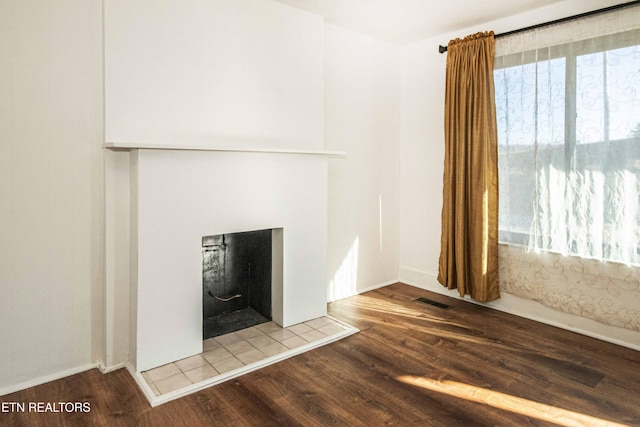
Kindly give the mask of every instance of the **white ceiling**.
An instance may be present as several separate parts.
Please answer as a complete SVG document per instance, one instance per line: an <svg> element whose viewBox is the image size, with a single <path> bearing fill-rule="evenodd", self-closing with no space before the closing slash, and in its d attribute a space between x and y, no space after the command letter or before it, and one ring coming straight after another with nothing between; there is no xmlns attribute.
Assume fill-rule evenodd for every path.
<svg viewBox="0 0 640 427"><path fill-rule="evenodd" d="M331 23L398 44L404 44L433 37L530 10L554 3L562 2L562 0L430 0L275 0L285 4L324 16L327 22Z"/></svg>

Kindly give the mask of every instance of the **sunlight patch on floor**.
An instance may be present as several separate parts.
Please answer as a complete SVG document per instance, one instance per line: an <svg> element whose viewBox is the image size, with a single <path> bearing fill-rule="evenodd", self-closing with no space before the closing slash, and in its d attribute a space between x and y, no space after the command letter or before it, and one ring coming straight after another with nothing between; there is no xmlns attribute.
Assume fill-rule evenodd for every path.
<svg viewBox="0 0 640 427"><path fill-rule="evenodd" d="M411 309L398 304L391 303L377 298L368 297L363 295L360 295L351 300L343 301L340 303L352 307L369 310L384 314L392 314L396 315L407 316L411 318L424 317L425 313L422 311Z"/></svg>
<svg viewBox="0 0 640 427"><path fill-rule="evenodd" d="M377 314L390 315L423 320L423 326L414 325L411 329L416 332L421 332L444 339L488 346L514 351L514 348L488 336L480 335L463 324L432 314L427 310L416 310L377 298L361 295L341 301L341 305L358 309L360 317L369 321L380 323L380 318ZM406 330L401 321L396 324L387 317L383 323L388 327L398 327ZM368 316L367 311L375 312L376 315Z"/></svg>
<svg viewBox="0 0 640 427"><path fill-rule="evenodd" d="M545 404L487 389L454 381L447 380L441 381L423 377L409 376L398 376L396 379L404 383L445 394L470 401L488 405L493 407L564 426L579 427L595 426L612 427L628 427L628 426Z"/></svg>

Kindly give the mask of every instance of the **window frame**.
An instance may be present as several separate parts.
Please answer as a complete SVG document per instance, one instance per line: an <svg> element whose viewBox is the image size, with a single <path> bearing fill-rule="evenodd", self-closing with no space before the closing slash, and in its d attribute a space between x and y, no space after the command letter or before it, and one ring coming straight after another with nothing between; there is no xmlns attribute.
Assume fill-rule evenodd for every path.
<svg viewBox="0 0 640 427"><path fill-rule="evenodd" d="M586 39L497 56L494 63L494 72L511 67L524 65L561 58L565 58L564 139L563 143L565 167L569 170L573 167L576 160L577 138L577 102L578 98L577 89L577 63L580 56L609 51L627 47L640 46L640 28L601 36L591 37ZM530 233L517 228L504 228L499 226L499 243L512 246L528 246L532 237ZM612 145L628 143L636 138L631 137L618 139L610 139L610 118L607 112L603 110L604 128L604 140L596 142L583 143L582 145L607 143ZM551 253L557 251L544 249ZM603 246L607 244L603 241Z"/></svg>

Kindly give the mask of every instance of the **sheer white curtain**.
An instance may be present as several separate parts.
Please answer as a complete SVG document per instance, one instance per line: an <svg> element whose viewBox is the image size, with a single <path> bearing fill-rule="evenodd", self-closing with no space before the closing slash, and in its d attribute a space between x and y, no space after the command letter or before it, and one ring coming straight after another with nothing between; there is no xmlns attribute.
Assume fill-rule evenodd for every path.
<svg viewBox="0 0 640 427"><path fill-rule="evenodd" d="M500 278L503 291L536 300L561 310L589 317L613 325L640 330L640 6L497 39L496 44L495 84L499 148L500 199Z"/></svg>

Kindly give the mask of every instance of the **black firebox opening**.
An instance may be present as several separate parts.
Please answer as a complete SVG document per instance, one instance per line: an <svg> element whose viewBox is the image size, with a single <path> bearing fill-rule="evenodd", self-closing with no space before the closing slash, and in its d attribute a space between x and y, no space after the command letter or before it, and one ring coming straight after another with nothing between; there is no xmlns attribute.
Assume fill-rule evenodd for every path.
<svg viewBox="0 0 640 427"><path fill-rule="evenodd" d="M272 229L202 237L203 265L203 340L250 327L271 320L272 237Z"/></svg>

